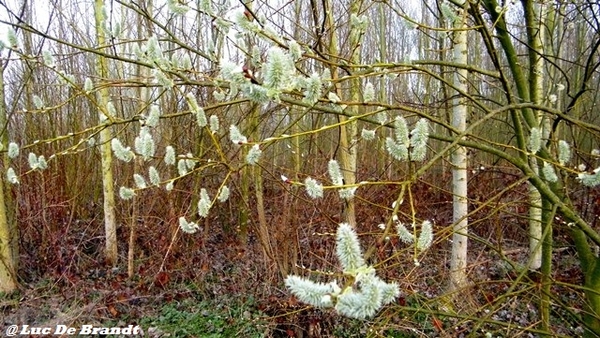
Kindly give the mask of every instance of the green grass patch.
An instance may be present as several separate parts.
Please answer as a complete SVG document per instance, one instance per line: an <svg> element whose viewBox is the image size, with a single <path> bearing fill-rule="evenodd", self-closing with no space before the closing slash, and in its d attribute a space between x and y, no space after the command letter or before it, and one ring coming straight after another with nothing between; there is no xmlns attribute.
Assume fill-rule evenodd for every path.
<svg viewBox="0 0 600 338"><path fill-rule="evenodd" d="M252 300L242 303L231 300L226 302L209 301L205 300L196 302L190 300L180 303L170 303L165 305L156 317L143 319L141 323L145 329L154 328L175 337L263 337L268 331L268 323L263 319L263 315L255 308Z"/></svg>

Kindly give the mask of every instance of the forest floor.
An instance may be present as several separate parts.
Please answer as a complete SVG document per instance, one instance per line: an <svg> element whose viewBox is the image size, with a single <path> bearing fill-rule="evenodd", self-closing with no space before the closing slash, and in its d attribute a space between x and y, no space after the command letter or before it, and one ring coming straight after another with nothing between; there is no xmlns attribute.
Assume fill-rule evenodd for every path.
<svg viewBox="0 0 600 338"><path fill-rule="evenodd" d="M82 252L78 252L79 268L40 277L23 284L21 293L0 300L4 326L28 324L32 327L54 327L61 325L80 328L83 324L104 327L139 325L148 337L364 337L368 336L409 337L437 337L484 336L488 331L495 337L537 337L531 330L538 321L535 275L526 274L519 279L518 272L507 264L498 264L494 253L481 251L473 259L470 276L474 283L461 308L448 309L443 293L445 286L445 252L426 256L421 267L406 265L395 269L403 272L404 278L394 279L395 273L385 273L383 278L397 281L401 285L402 295L397 302L370 321L359 321L342 318L329 311L323 311L304 306L285 290L272 274L266 277L258 245L241 246L217 235L201 249L211 248L209 252L197 252L192 264L186 264L184 258L167 272L156 273L163 257L149 256L137 267L137 275L130 280L124 271L107 268ZM554 306L556 320L553 329L557 336L576 336L581 334L581 327L570 317L565 308L577 311L582 302L581 295L569 289L556 286L555 292L566 306ZM563 249L557 256L558 274L555 278L563 284L578 284L582 278L577 261L572 252ZM521 247L505 251L518 261L525 252ZM457 317L444 316L444 312L457 314Z"/></svg>
<svg viewBox="0 0 600 338"><path fill-rule="evenodd" d="M21 292L0 298L0 314L3 330L10 325L53 328L59 325L80 328L84 325L99 327L123 327L139 325L147 337L459 337L536 337L539 320L538 306L541 294L539 275L519 268L526 264L527 244L523 219L511 218L510 213L495 215L495 224L473 222L473 239L470 244L469 287L452 300L445 291L448 285L449 229L445 227L451 214L447 196L428 196L424 189L419 196L427 196L429 217L436 222L434 246L418 257L420 264L416 267L412 251L393 238L378 248L371 260L380 278L400 284L401 295L395 303L385 307L375 318L362 321L343 318L328 310L320 310L302 304L286 290L274 264L266 262L254 230L250 231L247 244L240 244L234 230L213 226L193 235L180 234L175 221L138 226L135 274L129 279L125 266L129 232L125 225L119 229L120 269L107 267L102 260L103 224L97 220L77 221L52 233L43 246L27 227L22 235L20 272ZM584 302L580 286L583 278L575 252L557 225L555 234L554 281L551 298L552 310L552 332L555 337L581 336L582 328L579 318ZM299 239L299 260L303 262L298 274L324 280L330 277L315 271L340 271L333 255L335 225L335 215L305 222L307 230ZM376 242L377 223L382 219L368 213L373 207L358 206L363 224L371 224L358 230L364 248ZM376 192L387 204L396 197L396 191ZM481 210L481 219L486 219L486 210Z"/></svg>

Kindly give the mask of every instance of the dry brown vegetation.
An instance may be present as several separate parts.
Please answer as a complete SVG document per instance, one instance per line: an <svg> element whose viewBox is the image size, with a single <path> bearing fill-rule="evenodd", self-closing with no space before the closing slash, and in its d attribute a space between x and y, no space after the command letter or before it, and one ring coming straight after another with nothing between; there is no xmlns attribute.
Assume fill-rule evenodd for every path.
<svg viewBox="0 0 600 338"><path fill-rule="evenodd" d="M18 298L4 300L5 323L21 322L42 325L64 324L74 326L89 323L140 323L143 317L158 317L165 304L177 304L189 312L200 311L188 302L230 302L237 307L251 300L251 311L260 311L261 325L249 321L246 325L260 327L267 336L282 337L301 335L324 336L366 335L371 331L389 335L455 336L470 333L474 325L481 324L483 329L506 335L528 335L526 328L538 320L535 304L540 292L534 287L539 280L535 273L519 276L520 270L508 264L525 264L527 257L526 187L523 183L507 191L502 191L517 180L517 175L500 166L479 171L470 181L473 200L473 228L469 272L472 287L463 307L449 316L441 306L447 279L451 214L451 196L447 191L449 177L432 179L427 177L412 187L420 217L435 220L435 243L421 258L421 267L415 267L411 250L395 238L382 243L376 242L381 230L376 226L385 220L385 211L398 194L398 186L376 186L364 189L358 195L359 234L365 248L373 246L377 249L371 258L382 277L400 283L402 295L399 301L364 326L342 318L331 312L322 312L302 305L281 286L282 278L272 260L265 260L252 225L247 245L238 240L234 208L238 201L236 197L205 221L199 234L183 235L177 226L177 210L169 210L162 201L168 198L163 191L148 191L139 214L136 265L136 277L130 280L123 268L115 269L103 263L103 230L98 207L72 214L69 200L46 201L46 208L35 193L24 193L19 213L21 220L21 254L20 277L23 282L23 291ZM289 186L267 191L270 211L268 221L276 237L279 229L287 226L275 210L290 209L299 227L296 239L299 251L297 272L306 276L309 272L329 271L339 273L335 256L333 234L339 221L339 205L334 195L315 203ZM583 278L572 245L561 226L557 223L554 286L557 304L553 328L558 335L578 335L577 321L560 307L579 312L584 301L573 286L581 283ZM126 253L127 226L120 226L119 231L120 252ZM187 207L190 189L181 188L180 208ZM303 199L294 209L284 203L286 195ZM580 192L587 200L594 198L590 190ZM407 220L410 212L405 204L401 209ZM485 314L488 324L474 319ZM40 228L41 224L54 224L55 228ZM41 213L32 210L47 210L44 222Z"/></svg>
<svg viewBox="0 0 600 338"><path fill-rule="evenodd" d="M546 16L526 21L544 31L544 99L527 99L520 86L539 75L532 65L538 52L526 40L533 34L518 18L529 7L542 11L540 3L525 0L498 13L495 0L472 1L463 10L469 38L468 66L451 63L453 22L439 1L423 1L418 5L350 0L346 1L247 2L206 11L191 3L187 16L174 14L174 2L132 1L106 3L105 27L81 26L79 19L95 15L92 3L52 2L52 20L45 26L36 20L36 2L0 3L0 24L15 32L18 43L7 42L0 55L3 82L1 115L2 176L6 222L0 226L0 249L13 248L14 258L0 250L0 259L15 262L17 291L0 296L0 325L142 326L148 337L355 337L482 337L593 336L600 331L600 261L597 250L600 195L597 188L582 185L577 174L599 167L598 86L599 10L597 3L557 1L543 5ZM285 288L283 279L293 273L315 281L346 280L336 258L334 233L341 222L354 222L366 257L382 279L398 283L402 295L370 320L352 320L302 303ZM448 294L453 226L453 166L449 157L458 144L468 148L469 255L467 269L468 286ZM311 73L330 73L314 102L307 102L307 85L283 90L266 87L268 51L275 45L291 51L291 38L300 43L303 54L295 63L294 75L306 82ZM118 260L112 263L106 244L104 176L101 170L103 130L137 153L129 163L112 157L117 234ZM403 115L412 128L419 118L427 119L431 130L425 161L396 161L385 148L386 137L394 135L393 119ZM529 271L530 182L543 193L544 259L543 268ZM400 241L393 228L394 202L402 200L396 214L403 223L434 222L434 244L423 253ZM326 171L329 159L338 159L345 174L360 185L352 201L341 200ZM154 104L161 108L160 122L149 128L156 150L146 161L134 145ZM198 215L200 191L205 188L213 199L224 184L232 191L227 202L214 201L207 218ZM469 125L464 140L450 123L451 109L460 103L469 107ZM186 94L194 96L207 117L218 116L220 130L200 125ZM178 161L190 153L193 163L184 174L164 160L167 145L175 148ZM532 127L553 132L538 153L526 148ZM162 175L158 186L136 187L133 174L147 176L151 165ZM323 198L310 199L303 183L308 176L326 185ZM459 69L468 68L468 92L458 92L451 77ZM557 140L569 142L573 155L569 163L558 164ZM240 9L259 27L249 34L231 14ZM539 173L545 162L554 164L559 179L552 183ZM235 124L250 142L235 145L230 139L229 126ZM45 170L31 169L29 154L44 155L49 165ZM245 158L254 143L264 152L256 165L247 165ZM183 233L179 222L181 216L200 225L196 234ZM232 81L221 73L226 58L239 65ZM370 17L370 28L357 34L354 17ZM263 101L247 88L281 91ZM240 66L251 66L263 87L250 87L249 72ZM363 97L367 81L374 85L377 96L368 102ZM135 189L135 197L118 199L120 186ZM10 158L7 149L10 142L19 144L20 154ZM156 36L160 52L153 56L149 36ZM374 141L360 135L363 128L377 131ZM8 168L15 170L19 184L9 184ZM115 104L114 115L101 103L103 98ZM97 46L97 31L106 35L105 45ZM226 34L224 20L241 34ZM450 1L450 10L461 13L457 1ZM53 55L55 66L44 57L44 52ZM352 171L352 152L356 153L356 169ZM85 88L86 79L92 80L93 89ZM98 112L110 117L99 121ZM328 93L340 95L338 103ZM188 56L192 67L183 66Z"/></svg>

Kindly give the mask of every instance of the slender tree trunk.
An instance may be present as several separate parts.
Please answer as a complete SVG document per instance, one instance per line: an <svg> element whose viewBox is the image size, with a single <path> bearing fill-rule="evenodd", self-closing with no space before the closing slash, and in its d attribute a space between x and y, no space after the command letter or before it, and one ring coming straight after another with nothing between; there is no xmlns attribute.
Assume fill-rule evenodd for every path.
<svg viewBox="0 0 600 338"><path fill-rule="evenodd" d="M258 217L258 232L262 246L264 255L265 255L265 260L274 259L273 253L273 249L271 243L271 235L269 231L269 226L267 223L265 210L264 203L264 198L262 173L262 169L258 166L254 166L252 171L254 175L254 185L256 201L256 206Z"/></svg>
<svg viewBox="0 0 600 338"><path fill-rule="evenodd" d="M258 219L258 234L266 261L273 258L278 264L279 260L273 255L272 241L267 222L264 204L264 194L263 187L262 168L256 165L250 168L249 173L253 176L254 186L254 190L256 201L256 208ZM258 104L253 104L250 114L250 127L253 132L251 135L252 139L257 139L260 137L258 128L260 115L260 108Z"/></svg>
<svg viewBox="0 0 600 338"><path fill-rule="evenodd" d="M544 63L542 56L544 52L542 41L543 41L544 31L540 26L542 21L535 9L536 5L529 1L523 1L523 5L525 9L528 25L527 29L529 42L531 50L529 53L530 58L529 81L530 97L531 101L537 104L541 104L543 95ZM529 184L530 216L529 224L530 248L529 269L536 270L540 268L542 264L542 249L540 242L542 231L542 202L541 195L533 185ZM543 139L547 140L549 132L542 123L544 117L542 112L537 113L538 126L542 129ZM535 157L530 157L530 163L534 170L538 171L538 162ZM543 7L540 7L539 15L543 15Z"/></svg>
<svg viewBox="0 0 600 338"><path fill-rule="evenodd" d="M137 233L137 221L139 213L139 200L138 196L133 196L132 200L131 211L129 226L129 235L127 263L128 278L133 278L135 274L135 252ZM139 16L137 22L137 32L138 38L141 42L146 38L145 33L147 31L151 31L151 24L148 20L147 17ZM139 87L140 107L140 112L148 105L149 99L148 88L144 86ZM136 68L138 78L143 80L150 78L150 73L149 68L139 65ZM152 1L140 0L140 8L145 8L148 14L148 17L152 17L153 9ZM143 167L141 159L136 159L134 172L136 172Z"/></svg>
<svg viewBox="0 0 600 338"><path fill-rule="evenodd" d="M240 206L238 214L238 221L239 225L238 238L245 246L248 240L248 228L251 216L249 200L250 202L250 186L253 179L253 168L249 166L245 166L241 171L241 177L240 188L241 200L239 203ZM255 112L258 108L253 103L250 109L250 125L255 125L253 120ZM256 42L254 37L249 34L246 38L246 45L251 46ZM251 62L251 58L249 53L246 58L246 63L245 65L249 67ZM266 257L267 254L266 243L260 242L263 246L263 252ZM243 1L249 9L252 9L252 3L248 1ZM240 152L241 159L243 160L243 152ZM259 239L263 240L259 232Z"/></svg>
<svg viewBox="0 0 600 338"><path fill-rule="evenodd" d="M348 118L340 114L340 122L343 123L340 127L339 154L339 160L344 180L344 185L351 185L356 183L356 171L357 149L356 144L358 132L358 128L355 121L347 123ZM330 55L339 55L338 42L334 27L333 6L333 1L327 1L327 9L324 11L327 16L327 23L331 36L329 47L329 51ZM360 64L360 42L363 36L358 32L358 28L350 24L349 39L349 47L351 51L350 59L352 63ZM354 198L346 198L343 202L343 208L342 217L343 221L349 223L352 227L356 226L356 219ZM357 103L360 99L360 81L358 78L350 79L349 100ZM353 1L350 5L350 15L359 15L361 1ZM357 105L346 108L346 113L350 115L357 115L358 111ZM339 77L338 72L338 68L334 67L332 71L332 77L335 79ZM344 96L340 87L336 86L337 95L341 98Z"/></svg>
<svg viewBox="0 0 600 338"><path fill-rule="evenodd" d="M284 205L289 207L284 208L282 217L284 228L285 229L280 237L282 254L281 258L280 271L282 277L284 278L291 273L297 274L297 269L295 263L298 258L298 249L299 245L297 233L299 224L298 218L295 211L300 210L300 200L298 197L299 188L290 186L291 193L285 192ZM287 152L290 157L290 162L293 163L294 173L293 181L297 181L301 179L298 173L301 173L303 160L302 155L303 152L300 143L300 137L296 137L292 139L292 152ZM295 121L303 115L307 113L305 109L290 109L288 114L290 121ZM301 17L302 6L302 2L299 1L294 4L294 10L296 17ZM299 119L292 126L292 135L301 131ZM294 38L299 40L300 26L295 26L294 33Z"/></svg>
<svg viewBox="0 0 600 338"><path fill-rule="evenodd" d="M107 264L115 266L117 264L118 254L116 229L115 203L113 173L112 170L112 156L111 143L112 135L110 129L107 127L100 132L100 145L102 174L103 192L104 204L103 202L105 233L105 256ZM97 42L99 49L105 45L105 39L102 27L104 19L102 9L104 5L104 0L95 0L95 19ZM108 78L108 68L105 58L101 56L97 56L96 65L96 72L101 80ZM100 106L100 116L106 113L106 107L109 101L109 93L107 88L99 89L98 96L98 103ZM102 123L103 118L101 116L100 121Z"/></svg>
<svg viewBox="0 0 600 338"><path fill-rule="evenodd" d="M467 285L466 273L468 246L468 233L467 164L467 148L458 145L452 154L451 159L453 178L452 182L453 198L453 222L452 253L450 267L450 291L455 291ZM459 28L454 34L454 63L459 64L467 64L467 29L465 13L464 8L459 11L455 27ZM461 94L457 92L454 100L451 121L452 126L459 132L463 132L466 128L467 107L465 99ZM464 92L468 91L467 80L467 70L462 68L456 70L454 76L454 85L458 91Z"/></svg>
<svg viewBox="0 0 600 338"><path fill-rule="evenodd" d="M378 3L378 10L379 18L378 16L379 30L378 40L379 60L388 60L388 55L387 43L388 35L388 24L386 14L386 9L387 5L383 2ZM393 166L387 164L389 159L385 156L377 156L378 166L378 171L386 170L386 178L391 179L393 174L392 172ZM388 103L387 92L387 84L390 82L382 75L379 79L379 85L378 98L380 102ZM377 139L379 149L385 149L385 136ZM389 136L393 136L393 131L389 130Z"/></svg>
<svg viewBox="0 0 600 338"><path fill-rule="evenodd" d="M443 115L447 123L451 125L451 115L452 103L450 99L450 92L448 86L442 84L440 87L440 98L443 103ZM449 57L446 45L453 42L447 40L444 36L439 36L437 39L437 48L438 52L437 54L439 61L446 61ZM447 18L445 18L441 7L442 4L438 2L437 6L438 12L438 21L437 23L438 27L444 29L448 27ZM444 65L440 64L438 71L440 75L445 83L451 83L452 79L451 80L452 73L450 73ZM450 168L447 164L452 162L450 161L441 161L441 175L445 176ZM445 128L439 132L451 135L451 132Z"/></svg>
<svg viewBox="0 0 600 338"><path fill-rule="evenodd" d="M131 209L132 208L130 220L129 225L129 240L128 245L127 266L128 278L131 279L135 276L135 254L136 234L137 222L139 211L139 205L138 196L133 196ZM137 162L135 168L137 169L141 167ZM136 159L136 162L140 161L142 160Z"/></svg>
<svg viewBox="0 0 600 338"><path fill-rule="evenodd" d="M530 183L529 187L530 209L530 248L529 269L534 270L541 268L542 278L542 289L540 295L540 325L542 330L550 332L550 288L552 284L551 274L552 270L552 222L553 214L549 214L552 206L547 200L543 199L539 191ZM538 4L528 0L522 0L527 24L527 30L529 49L529 88L531 101L537 104L542 104L544 87L544 50L543 42L546 30L542 27L545 15L544 3ZM550 131L543 112L536 112L537 120L542 136L543 143L547 143ZM540 164L535 157L531 155L530 164L533 170L538 173ZM544 237L542 242L542 233Z"/></svg>
<svg viewBox="0 0 600 338"><path fill-rule="evenodd" d="M542 249L540 244L540 240L542 235L542 224L541 220L542 216L542 200L541 195L538 191L532 184L528 183L529 214L529 270L536 270L540 268L542 263ZM538 172L537 167L537 160L533 158L529 161L533 168Z"/></svg>
<svg viewBox="0 0 600 338"><path fill-rule="evenodd" d="M4 155L2 164L0 167L0 293L11 293L17 289L16 269L18 262L18 257L15 253L14 243L18 243L16 238L17 236L11 223L11 217L9 217L9 206L6 202L4 189L5 185L6 170L5 170L8 157ZM5 103L4 80L4 66L0 63L0 127L2 131L1 140L1 145L3 145L3 149L7 149L7 112Z"/></svg>
<svg viewBox="0 0 600 338"><path fill-rule="evenodd" d="M11 293L17 289L16 269L15 271L16 264L12 250L11 243L13 235L8 220L7 213L7 209L4 198L4 189L3 184L0 184L0 293ZM4 169L1 172L4 178Z"/></svg>

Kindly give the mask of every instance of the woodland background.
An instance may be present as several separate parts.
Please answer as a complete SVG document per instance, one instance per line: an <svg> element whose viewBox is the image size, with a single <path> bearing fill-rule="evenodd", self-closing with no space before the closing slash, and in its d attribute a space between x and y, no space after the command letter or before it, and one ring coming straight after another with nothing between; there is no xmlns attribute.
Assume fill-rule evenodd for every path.
<svg viewBox="0 0 600 338"><path fill-rule="evenodd" d="M122 1L0 0L0 24L8 32L1 49L0 116L2 155L0 201L0 308L5 325L117 325L140 324L151 337L259 336L280 337L375 336L408 337L437 336L596 336L600 334L600 264L598 260L600 200L597 188L600 151L598 112L599 87L600 5L592 1L404 1L318 0L278 1ZM344 279L335 256L335 230L341 221L354 224L369 260L383 279L400 284L402 297L368 321L352 320L300 303L284 288L283 279L291 273L317 280ZM404 116L411 130L421 117L429 122L428 153L423 161L395 159L386 147L386 137L395 137L395 117ZM433 246L423 253L397 239L394 217L405 224L434 222ZM353 199L341 199L326 170L329 160L336 159L344 171L344 188L357 188ZM306 193L305 178L312 177L326 186L322 198L313 199ZM275 72L270 64L278 50L294 61ZM198 215L204 188L212 204L206 217ZM236 126L248 142L231 142L230 125ZM255 164L248 163L247 155L256 144L263 153ZM194 234L182 232L180 217L199 226ZM560 159L559 140L570 144L570 160ZM174 148L177 166L164 162L168 147ZM231 192L225 203L215 199L226 185ZM288 78L274 82L278 71Z"/></svg>

